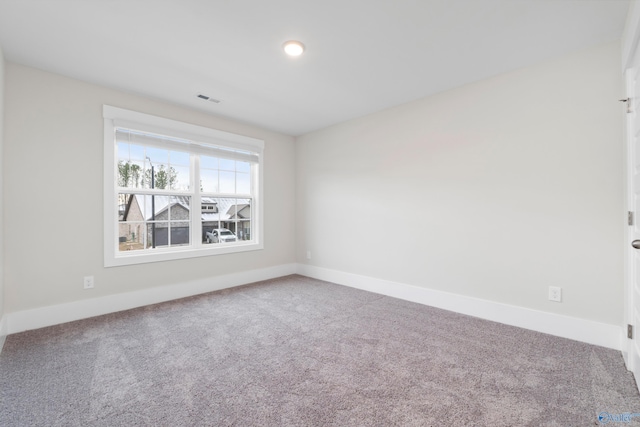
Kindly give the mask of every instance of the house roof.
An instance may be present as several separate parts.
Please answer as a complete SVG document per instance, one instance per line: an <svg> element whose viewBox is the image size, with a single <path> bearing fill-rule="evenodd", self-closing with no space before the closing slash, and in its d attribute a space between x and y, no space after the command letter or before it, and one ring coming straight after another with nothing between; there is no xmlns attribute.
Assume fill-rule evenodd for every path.
<svg viewBox="0 0 640 427"><path fill-rule="evenodd" d="M218 208L217 212L201 212L201 220L206 222L215 221L227 221L232 219L236 219L233 214L236 204L236 199L228 198L218 198L202 197L202 203L215 204ZM143 214L147 220L151 219L152 204L151 197L145 197L142 195L136 195L135 200L143 211ZM169 208L168 197L160 196L156 196L155 201L155 206L156 216L161 214ZM189 212L190 209L188 196L173 196L171 206L180 206ZM238 213L246 208L251 206L247 203L238 203ZM250 216L239 215L240 219L249 217Z"/></svg>
<svg viewBox="0 0 640 427"><path fill-rule="evenodd" d="M250 210L247 210L247 208L250 208L250 204L239 204L235 205L231 205L228 210L227 213L231 219L237 217L241 219L248 218L250 217Z"/></svg>

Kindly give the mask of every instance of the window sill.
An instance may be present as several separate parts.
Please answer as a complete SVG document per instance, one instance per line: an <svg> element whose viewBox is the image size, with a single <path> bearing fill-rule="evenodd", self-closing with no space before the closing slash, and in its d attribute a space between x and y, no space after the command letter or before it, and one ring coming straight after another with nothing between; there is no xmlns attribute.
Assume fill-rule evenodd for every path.
<svg viewBox="0 0 640 427"><path fill-rule="evenodd" d="M157 251L139 253L120 253L110 256L106 253L105 260L105 267L113 267L176 260L219 255L252 251L264 249L262 243L248 242L250 243L226 244L221 244L220 246L210 247L211 245L202 246L198 248L157 249Z"/></svg>

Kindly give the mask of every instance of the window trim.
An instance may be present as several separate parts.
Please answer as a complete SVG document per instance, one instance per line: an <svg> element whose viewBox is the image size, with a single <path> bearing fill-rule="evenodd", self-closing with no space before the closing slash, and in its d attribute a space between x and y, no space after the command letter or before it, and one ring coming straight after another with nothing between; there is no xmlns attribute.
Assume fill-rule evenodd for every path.
<svg viewBox="0 0 640 427"><path fill-rule="evenodd" d="M245 136L120 108L103 104L104 132L104 175L103 188L104 220L104 267L120 266L243 252L263 249L264 232L263 225L264 212L263 199L263 161L264 141ZM250 151L258 156L255 166L258 172L253 174L253 186L255 190L252 201L252 241L219 246L205 245L198 241L192 242L191 246L156 249L153 253L145 252L133 252L123 253L118 250L117 240L118 232L118 204L117 195L119 191L116 184L117 168L117 146L115 142L115 127L126 127L138 130L197 142L196 146L192 146L194 152L205 152L207 146L213 146ZM200 212L194 215L193 206L190 210L191 225L199 218ZM201 197L197 191L189 195Z"/></svg>

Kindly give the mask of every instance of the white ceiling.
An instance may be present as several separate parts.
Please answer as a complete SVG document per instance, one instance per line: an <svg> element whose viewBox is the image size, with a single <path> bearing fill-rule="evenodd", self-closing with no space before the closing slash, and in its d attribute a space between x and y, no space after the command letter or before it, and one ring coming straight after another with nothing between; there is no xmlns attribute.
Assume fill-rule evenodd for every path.
<svg viewBox="0 0 640 427"><path fill-rule="evenodd" d="M0 42L7 60L83 80L136 93L220 115L292 135L298 135L577 50L620 39L629 2L623 0L227 0L0 0ZM300 58L285 57L280 45L291 38L302 41L308 49ZM223 101L217 104L195 98L199 92Z"/></svg>

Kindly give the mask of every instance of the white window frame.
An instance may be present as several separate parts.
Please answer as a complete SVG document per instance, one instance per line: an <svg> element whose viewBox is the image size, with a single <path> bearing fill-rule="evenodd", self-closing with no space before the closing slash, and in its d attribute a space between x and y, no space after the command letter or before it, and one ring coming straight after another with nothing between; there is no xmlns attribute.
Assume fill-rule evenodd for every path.
<svg viewBox="0 0 640 427"><path fill-rule="evenodd" d="M264 141L249 137L111 106L103 105L104 129L104 263L105 267L121 266L243 252L263 249L263 163ZM189 193L193 199L190 208L191 245L187 246L180 246L137 251L120 251L118 245L118 195L121 191L116 182L118 158L114 132L119 127L195 142L192 150L207 154L207 147L225 148L248 151L257 155L258 160L252 167L252 240L219 245L203 244L200 237L202 233L201 210L201 199L199 186L191 184L193 190ZM131 193L138 193L137 189L131 189Z"/></svg>

